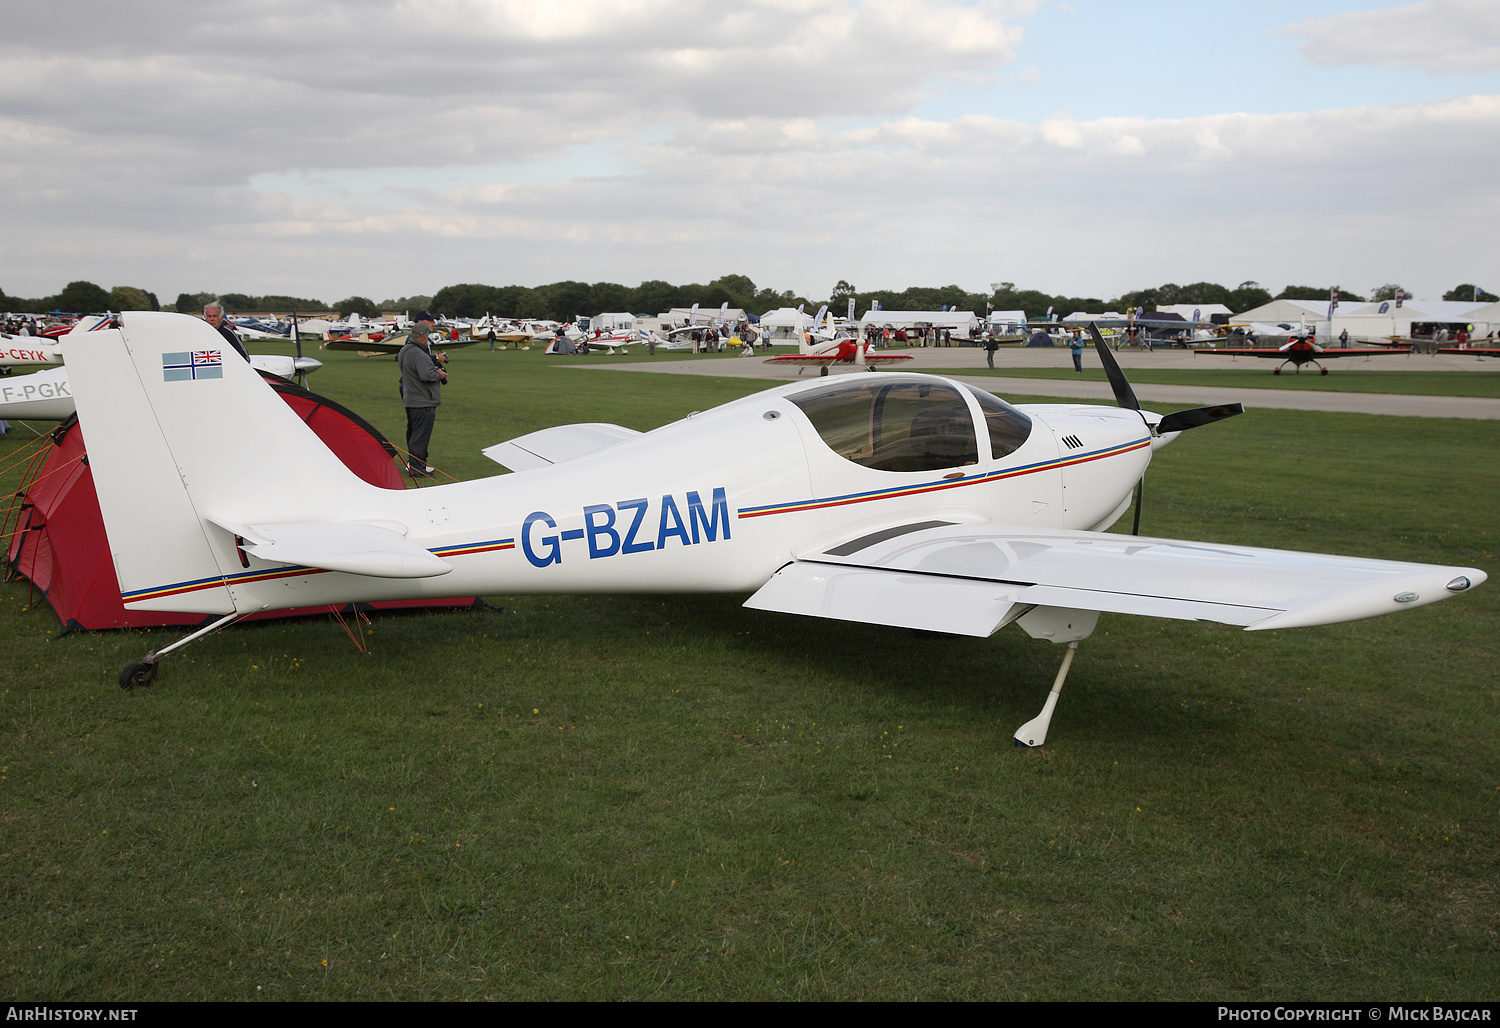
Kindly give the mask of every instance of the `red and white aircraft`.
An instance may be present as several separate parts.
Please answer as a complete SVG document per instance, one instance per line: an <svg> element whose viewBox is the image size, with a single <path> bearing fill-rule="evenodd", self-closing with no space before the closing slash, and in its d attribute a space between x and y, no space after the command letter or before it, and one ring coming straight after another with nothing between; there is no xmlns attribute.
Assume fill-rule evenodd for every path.
<svg viewBox="0 0 1500 1028"><path fill-rule="evenodd" d="M805 333L799 345L799 352L766 358L764 362L794 365L804 367L819 366L821 376L826 376L832 364L848 364L865 367L872 372L877 366L915 359L911 354L893 354L876 351L872 345L863 342L856 336L834 329L829 318L827 305L822 305L810 332Z"/></svg>
<svg viewBox="0 0 1500 1028"><path fill-rule="evenodd" d="M194 317L127 311L116 329L68 336L63 345L125 607L216 614L216 622L124 669L119 680L126 689L148 684L164 655L251 612L356 601L528 593L741 592L760 610L981 637L1015 621L1031 636L1069 647L1043 712L1015 734L1021 745L1041 745L1078 642L1092 635L1101 611L1215 622L1262 630L1330 624L1406 610L1458 595L1487 580L1482 570L1105 533L1126 511L1154 452L1184 431L1240 412L1237 404L1161 415L1142 410L1102 339L1094 340L1120 406L1011 405L986 391L944 378L898 372L784 384L644 433L613 425L560 425L499 444L491 454L517 473L408 491L375 488L355 476L244 361L198 357L221 349L218 333Z"/></svg>

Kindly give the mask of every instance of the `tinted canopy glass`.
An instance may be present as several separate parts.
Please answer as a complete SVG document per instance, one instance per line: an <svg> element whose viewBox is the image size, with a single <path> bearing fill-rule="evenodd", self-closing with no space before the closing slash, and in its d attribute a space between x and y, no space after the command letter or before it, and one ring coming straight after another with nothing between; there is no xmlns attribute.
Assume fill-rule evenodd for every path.
<svg viewBox="0 0 1500 1028"><path fill-rule="evenodd" d="M886 471L925 472L978 463L977 439L971 412L958 390L940 383L890 382L870 375L875 380L832 384L822 389L789 397L808 417L825 443L841 456L863 466Z"/></svg>
<svg viewBox="0 0 1500 1028"><path fill-rule="evenodd" d="M1032 430L1032 420L1024 413L992 394L971 386L966 386L977 399L984 416L987 430L990 438L993 458L998 459L1013 452L1026 442Z"/></svg>

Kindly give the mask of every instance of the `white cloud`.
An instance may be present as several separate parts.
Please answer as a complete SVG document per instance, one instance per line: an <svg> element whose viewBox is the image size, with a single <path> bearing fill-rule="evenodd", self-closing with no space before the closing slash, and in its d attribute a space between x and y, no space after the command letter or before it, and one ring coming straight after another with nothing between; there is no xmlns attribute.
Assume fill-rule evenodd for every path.
<svg viewBox="0 0 1500 1028"><path fill-rule="evenodd" d="M1434 73L1500 68L1500 6L1492 0L1425 0L1419 3L1391 8L1344 12L1331 16L1304 20L1285 27L1281 33L1304 38L1297 48L1312 63L1323 65L1374 65L1418 67Z"/></svg>
<svg viewBox="0 0 1500 1028"><path fill-rule="evenodd" d="M563 278L692 281L741 270L763 284L818 293L842 276L865 286L1009 280L1044 288L1105 294L1169 279L1352 281L1500 280L1486 247L1414 246L1413 241L1467 239L1500 214L1492 169L1500 159L1500 97L1284 115L1225 114L1187 119L1053 117L1034 125L988 113L927 120L911 113L939 79L988 74L1010 62L1021 40L1017 21L1036 6L936 0L764 0L732 6L700 0L552 3L407 0L363 4L225 0L185 8L157 0L128 5L65 1L16 11L0 98L0 211L9 244L0 250L0 284L9 294L46 295L74 277L176 292L228 288L322 296L413 294L458 281L539 283ZM89 23L110 48L85 52L68 49L72 25Z"/></svg>

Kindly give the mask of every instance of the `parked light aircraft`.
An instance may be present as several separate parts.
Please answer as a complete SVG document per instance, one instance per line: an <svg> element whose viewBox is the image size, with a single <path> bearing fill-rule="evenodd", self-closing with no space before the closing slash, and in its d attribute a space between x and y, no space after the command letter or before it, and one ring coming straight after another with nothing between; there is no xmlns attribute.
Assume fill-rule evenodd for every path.
<svg viewBox="0 0 1500 1028"><path fill-rule="evenodd" d="M1335 623L1413 608L1450 597L1486 580L1480 570L1104 533L1125 511L1154 451L1187 429L1239 412L1234 406L1159 415L1141 410L1106 346L1094 339L1121 406L1047 405L1015 407L986 392L948 379L897 372L794 383L766 390L643 434L614 425L561 426L512 439L492 453L518 473L409 491L378 490L353 476L247 366L230 360L200 378L171 375L174 359L218 346L214 330L189 316L131 311L118 329L70 337L65 348L103 518L126 607L219 615L213 623L124 669L122 687L148 684L164 656L252 611L366 600L525 593L751 592L747 606L762 610L982 637L1014 621L1032 636L1069 647L1043 712L1016 733L1018 744L1041 745L1078 642L1093 633L1100 611L1214 621L1260 630ZM257 459L226 459L222 441L230 436Z"/></svg>
<svg viewBox="0 0 1500 1028"><path fill-rule="evenodd" d="M773 356L765 359L764 363L772 363L820 367L820 376L827 376L830 366L836 364L849 364L864 367L873 372L879 365L914 359L911 354L893 354L876 351L872 345L855 338L845 336L826 343L804 344L803 352Z"/></svg>
<svg viewBox="0 0 1500 1028"><path fill-rule="evenodd" d="M1411 349L1325 349L1317 344L1311 335L1297 335L1278 348L1196 349L1194 354L1278 359L1282 362L1273 370L1273 374L1279 375L1283 366L1290 361L1299 372L1302 364L1311 363L1318 365L1321 374L1328 375L1328 369L1319 362L1328 359L1361 356L1367 357L1409 354Z"/></svg>
<svg viewBox="0 0 1500 1028"><path fill-rule="evenodd" d="M60 347L55 340L44 338L0 335L0 365L7 367L54 365L62 362Z"/></svg>
<svg viewBox="0 0 1500 1028"><path fill-rule="evenodd" d="M764 362L794 365L804 367L815 366L820 368L820 376L827 376L832 364L849 364L864 367L873 372L879 365L914 359L911 354L895 354L879 352L871 345L834 327L828 315L828 305L822 305L810 329L799 343L799 352L766 358Z"/></svg>

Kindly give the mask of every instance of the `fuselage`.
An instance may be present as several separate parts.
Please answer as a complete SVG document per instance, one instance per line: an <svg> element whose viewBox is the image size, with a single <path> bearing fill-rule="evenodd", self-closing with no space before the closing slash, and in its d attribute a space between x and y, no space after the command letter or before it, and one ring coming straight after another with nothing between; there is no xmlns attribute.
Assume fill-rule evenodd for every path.
<svg viewBox="0 0 1500 1028"><path fill-rule="evenodd" d="M1295 365L1299 367L1305 363L1316 362L1318 357L1323 353L1323 349L1308 338L1296 338L1279 348L1280 354Z"/></svg>
<svg viewBox="0 0 1500 1028"><path fill-rule="evenodd" d="M1123 513L1150 458L1153 436L1139 413L1112 407L1050 404L1013 408L978 390L931 376L887 373L792 384L750 396L560 464L514 474L402 492L378 489L355 480L333 483L312 504L315 518L389 526L452 565L452 572L433 578L384 579L234 559L233 541L220 540L215 550L232 555L224 577L239 611L352 601L476 594L753 591L797 555L882 528L919 521L994 522L1026 528L1103 529ZM215 515L247 525L309 520L309 498L261 493ZM191 583L164 583L162 589L138 590L126 602L191 610Z"/></svg>

